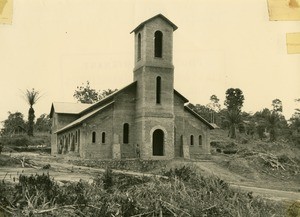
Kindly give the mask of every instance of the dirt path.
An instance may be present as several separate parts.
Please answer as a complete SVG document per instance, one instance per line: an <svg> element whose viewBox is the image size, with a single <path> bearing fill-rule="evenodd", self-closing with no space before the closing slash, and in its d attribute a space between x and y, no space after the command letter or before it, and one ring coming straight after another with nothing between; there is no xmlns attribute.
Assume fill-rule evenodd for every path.
<svg viewBox="0 0 300 217"><path fill-rule="evenodd" d="M37 168L32 168L28 167L22 168L20 162L20 167L0 167L0 180L3 180L11 182L16 182L20 174L31 175L47 173L57 181L61 182L66 181L71 181L78 182L79 180L83 180L91 183L96 175L105 171L105 169L88 167L86 166L79 166L70 164L67 159L58 159L63 162L56 162L53 160L58 160L53 157L48 155L41 155L33 153L29 153L23 154L17 153L12 155L12 157L16 157L25 156L25 159L29 159L35 164ZM131 171L117 170L113 170L114 173L125 174L136 176L158 177L163 178L167 178L159 175L135 172ZM43 166L47 165L47 163L51 165L49 169L42 169Z"/></svg>
<svg viewBox="0 0 300 217"><path fill-rule="evenodd" d="M80 179L91 182L96 175L105 171L104 169L73 165L68 162L68 159L58 159L48 155L42 155L30 153L31 154L26 153L25 157L31 159L36 163L38 168L40 168L44 165L49 164L51 165L50 169L44 169L8 167L0 167L0 180L12 181L17 181L20 174L27 174L25 175L36 174L49 173L49 175L55 178L55 180L60 182L67 181L79 181ZM300 201L300 192L287 191L258 187L260 183L255 183L254 181L231 172L213 162L208 161L204 162L193 162L198 168L206 174L216 175L230 183L232 187L241 189L248 192L253 192L254 195L260 195L260 196L275 200L283 200ZM157 176L152 174L145 174L131 171L113 170L114 172L139 176ZM25 154L15 154L15 156L19 155L23 156Z"/></svg>
<svg viewBox="0 0 300 217"><path fill-rule="evenodd" d="M208 174L215 175L228 182L229 182L232 187L240 189L244 191L251 192L255 195L260 195L260 196L274 200L283 200L300 201L300 192L291 191L287 191L276 189L272 189L263 187L262 186L267 185L274 186L274 183L265 183L263 184L253 179L248 179L244 177L237 174L231 172L218 165L214 162L207 162L195 162L194 164L201 170ZM282 185L286 185L288 183L281 183ZM260 185L261 187L256 187ZM299 188L300 190L300 185Z"/></svg>

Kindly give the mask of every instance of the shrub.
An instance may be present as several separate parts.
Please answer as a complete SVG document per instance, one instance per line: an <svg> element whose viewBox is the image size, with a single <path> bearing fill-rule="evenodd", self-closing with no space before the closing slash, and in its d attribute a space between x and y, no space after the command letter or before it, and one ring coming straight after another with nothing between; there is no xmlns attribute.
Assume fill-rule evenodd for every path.
<svg viewBox="0 0 300 217"><path fill-rule="evenodd" d="M258 197L254 197L249 193L244 193L230 188L229 184L216 177L203 177L193 168L184 166L166 171L162 171L164 175L168 175L170 179L164 179L145 177L137 177L121 174L112 173L110 169L107 169L106 174L99 175L92 184L81 181L74 183L67 183L60 187L47 175L21 176L18 184L13 188L6 190L6 184L0 187L0 207L8 203L14 216L116 216L116 217L137 215L144 216L182 216L266 216L283 216L283 209L281 204L264 200ZM45 213L41 215L36 213L40 211ZM104 182L107 182L107 185L104 190Z"/></svg>
<svg viewBox="0 0 300 217"><path fill-rule="evenodd" d="M108 189L112 187L113 185L113 177L112 170L111 168L107 168L105 171L105 172L102 178L104 189Z"/></svg>
<svg viewBox="0 0 300 217"><path fill-rule="evenodd" d="M55 201L56 196L59 192L58 186L54 181L54 180L50 178L49 174L44 174L44 173L41 175L37 175L39 174L29 176L21 175L19 177L19 183L15 186L16 192L15 202L19 204L22 208L30 203L33 207L37 207L40 206L46 202L53 204Z"/></svg>

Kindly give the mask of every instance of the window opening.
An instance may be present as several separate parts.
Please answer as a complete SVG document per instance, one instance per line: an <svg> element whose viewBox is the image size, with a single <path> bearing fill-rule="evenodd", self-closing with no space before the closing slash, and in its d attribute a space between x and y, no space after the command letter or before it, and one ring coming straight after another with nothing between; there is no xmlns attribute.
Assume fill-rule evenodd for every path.
<svg viewBox="0 0 300 217"><path fill-rule="evenodd" d="M162 42L163 38L163 35L161 31L156 31L154 35L154 40L155 40L154 44L155 48L154 46L155 50L155 57L160 57L161 59L162 55L162 50L163 40Z"/></svg>
<svg viewBox="0 0 300 217"><path fill-rule="evenodd" d="M199 146L202 146L202 135L199 135Z"/></svg>
<svg viewBox="0 0 300 217"><path fill-rule="evenodd" d="M105 143L105 132L102 132L102 143Z"/></svg>
<svg viewBox="0 0 300 217"><path fill-rule="evenodd" d="M156 103L159 104L161 103L161 78L159 75L156 79Z"/></svg>
<svg viewBox="0 0 300 217"><path fill-rule="evenodd" d="M123 142L124 144L128 144L129 142L129 124L127 123L126 122L123 126Z"/></svg>
<svg viewBox="0 0 300 217"><path fill-rule="evenodd" d="M193 146L194 144L194 136L192 134L190 137L190 145Z"/></svg>
<svg viewBox="0 0 300 217"><path fill-rule="evenodd" d="M137 55L137 59L140 60L141 58L141 35L139 32L138 37L138 48L137 53L138 51Z"/></svg>
<svg viewBox="0 0 300 217"><path fill-rule="evenodd" d="M95 143L96 141L96 132L93 132L92 135L92 143Z"/></svg>

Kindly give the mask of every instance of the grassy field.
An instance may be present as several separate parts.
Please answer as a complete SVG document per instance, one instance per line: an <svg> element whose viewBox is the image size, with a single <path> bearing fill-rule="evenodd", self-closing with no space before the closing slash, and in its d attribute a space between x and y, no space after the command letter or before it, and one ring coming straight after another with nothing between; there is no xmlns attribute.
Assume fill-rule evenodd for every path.
<svg viewBox="0 0 300 217"><path fill-rule="evenodd" d="M244 135L239 135L237 140L228 139L226 131L219 130L212 133L213 140L211 160L207 161L192 161L180 159L159 162L136 160L114 161L83 160L72 156L60 156L54 157L47 154L29 153L7 153L0 155L0 176L2 180L0 186L0 216L150 216L273 216L300 216L300 205L297 201L298 191L300 191L299 148L283 141L273 143L253 139ZM289 199L274 199L276 195L284 194L283 190L288 190L287 194L296 193ZM265 191L273 194L273 196L260 194ZM241 185L245 188L236 187Z"/></svg>

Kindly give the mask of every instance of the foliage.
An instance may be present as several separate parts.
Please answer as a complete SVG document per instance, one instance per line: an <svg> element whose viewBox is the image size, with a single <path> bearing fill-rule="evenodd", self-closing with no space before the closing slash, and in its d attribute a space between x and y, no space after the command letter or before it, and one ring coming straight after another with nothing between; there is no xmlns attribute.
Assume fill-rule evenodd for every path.
<svg viewBox="0 0 300 217"><path fill-rule="evenodd" d="M30 138L26 135L18 135L14 136L2 136L0 139L1 143L6 146L22 146L26 147L30 145Z"/></svg>
<svg viewBox="0 0 300 217"><path fill-rule="evenodd" d="M226 114L226 120L228 121L229 127L229 137L235 139L236 137L236 129L237 125L241 122L241 118L240 111L235 109L231 110L228 110Z"/></svg>
<svg viewBox="0 0 300 217"><path fill-rule="evenodd" d="M243 92L238 88L229 88L226 92L226 99L224 103L228 110L236 110L241 111L242 105L243 107L244 97Z"/></svg>
<svg viewBox="0 0 300 217"><path fill-rule="evenodd" d="M130 159L124 160L126 159L118 160L111 160L113 161L107 160L87 159L83 160L70 160L71 163L80 166L85 166L101 168L105 169L108 168L122 170L127 170L141 172L146 172L151 171L157 168L163 167L170 161L166 160L150 160L134 159Z"/></svg>
<svg viewBox="0 0 300 217"><path fill-rule="evenodd" d="M283 110L282 101L279 99L274 99L272 102L273 111L278 112L282 112Z"/></svg>
<svg viewBox="0 0 300 217"><path fill-rule="evenodd" d="M26 126L24 119L24 115L22 113L18 112L13 113L9 112L8 113L8 118L4 121L4 125L2 131L1 129L1 134L4 135L9 135L17 133L20 131L24 130L25 132Z"/></svg>
<svg viewBox="0 0 300 217"><path fill-rule="evenodd" d="M108 168L107 168L105 172L102 181L103 179L103 183L104 185L103 184L104 189L108 189L113 186L113 178L112 169Z"/></svg>
<svg viewBox="0 0 300 217"><path fill-rule="evenodd" d="M241 109L243 105L244 100L244 96L242 91L238 88L229 88L226 92L226 99L224 103L224 104L227 108L227 111L226 118L228 122L229 128L229 137L232 138L236 138L236 129L237 125L241 122Z"/></svg>
<svg viewBox="0 0 300 217"><path fill-rule="evenodd" d="M116 91L117 91L117 89L111 90L112 89L103 90L102 92L100 91L94 90L96 89L91 88L90 83L88 80L85 85L83 82L81 86L77 86L77 88L74 93L73 96L78 102L91 104L96 102L102 99Z"/></svg>
<svg viewBox="0 0 300 217"><path fill-rule="evenodd" d="M215 117L217 113L221 110L221 105L219 104L219 100L217 96L216 95L212 95L210 98L210 102L211 101L207 106L211 111L211 123L216 123L216 117Z"/></svg>
<svg viewBox="0 0 300 217"><path fill-rule="evenodd" d="M16 147L20 147L37 146L50 146L50 136L49 134L43 135L37 134L37 135L33 137L29 137L28 135L24 134L22 135L7 136L7 135L0 137L0 143L4 145L4 146L8 146L13 149Z"/></svg>
<svg viewBox="0 0 300 217"><path fill-rule="evenodd" d="M49 204L54 205L56 198L59 192L59 188L57 184L50 178L49 174L36 175L26 176L21 174L19 177L19 182L15 187L15 198L14 202L16 205L17 203L20 208L24 208L26 206L39 207L45 203L46 200Z"/></svg>
<svg viewBox="0 0 300 217"><path fill-rule="evenodd" d="M206 120L208 120L208 122L211 118L211 109L209 107L202 105L198 104L194 105L190 103L188 105L189 109L190 108Z"/></svg>
<svg viewBox="0 0 300 217"><path fill-rule="evenodd" d="M105 175L99 175L91 185L82 181L71 183L67 183L60 186L52 179L47 175L33 175L28 177L20 176L19 183L8 191L9 185L0 183L0 189L4 189L0 197L0 206L5 208L5 211L9 211L14 216L114 216L118 217L125 216L222 216L266 216L283 215L283 208L280 203L267 201L259 197L255 197L250 193L245 193L232 189L229 184L216 177L205 177L198 174L194 168L185 167L177 168L164 172L169 178L160 179L152 177L135 176L112 173L113 184L109 189L105 189L103 185L103 180Z"/></svg>
<svg viewBox="0 0 300 217"><path fill-rule="evenodd" d="M18 159L10 157L10 156L5 155L1 155L0 160L0 166L2 167L6 166L4 167L9 166L20 165L20 161ZM0 191L1 193L1 189Z"/></svg>
<svg viewBox="0 0 300 217"><path fill-rule="evenodd" d="M185 166L180 167L182 168L171 168L171 169L167 171L163 171L163 175L173 178L178 178L184 181L186 181L190 180L192 176L195 176L195 172L191 167Z"/></svg>
<svg viewBox="0 0 300 217"><path fill-rule="evenodd" d="M28 103L30 107L28 113L28 130L27 132L28 136L33 136L33 131L35 115L35 112L33 108L33 105L35 105L41 96L40 97L40 92L35 90L33 87L32 90L28 90L28 88L24 94L26 102Z"/></svg>
<svg viewBox="0 0 300 217"><path fill-rule="evenodd" d="M34 127L36 131L41 132L50 132L51 128L51 121L50 116L46 114L43 114L38 118L37 119Z"/></svg>

